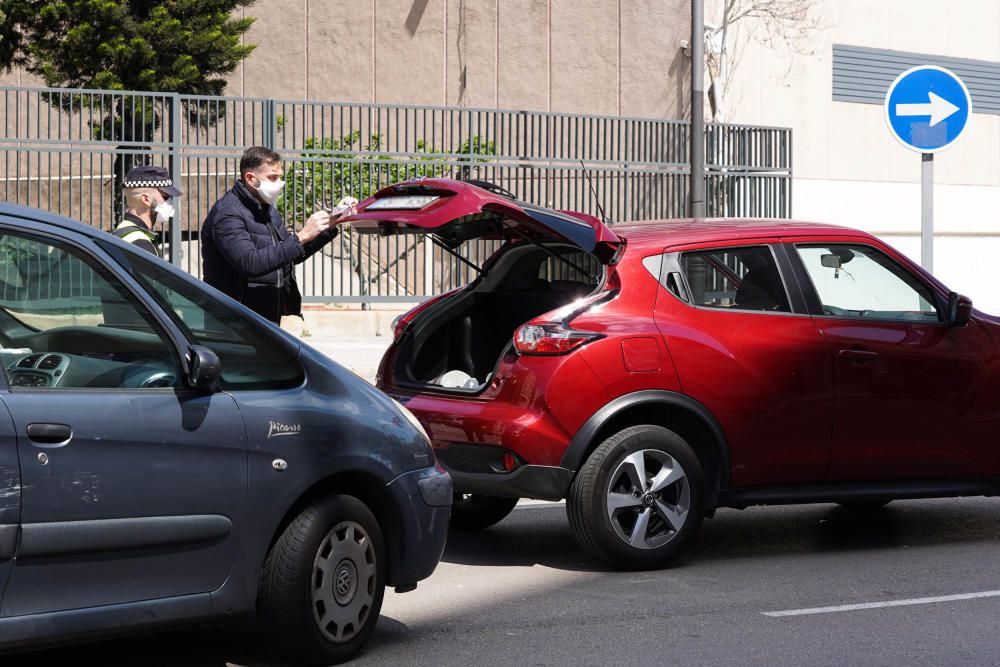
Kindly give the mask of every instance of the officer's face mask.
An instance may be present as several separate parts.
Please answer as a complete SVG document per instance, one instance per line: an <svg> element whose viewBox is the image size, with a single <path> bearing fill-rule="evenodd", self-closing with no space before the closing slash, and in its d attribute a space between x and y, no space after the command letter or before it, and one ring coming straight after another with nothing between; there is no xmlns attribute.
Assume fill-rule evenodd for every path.
<svg viewBox="0 0 1000 667"><path fill-rule="evenodd" d="M154 208L157 223L164 224L172 218L175 214L175 208L172 202L168 200L164 200Z"/></svg>
<svg viewBox="0 0 1000 667"><path fill-rule="evenodd" d="M280 179L272 181L270 180L261 180L256 174L252 174L257 182L257 186L250 185L256 189L258 194L263 201L268 204L273 204L277 197L285 186L285 181Z"/></svg>
<svg viewBox="0 0 1000 667"><path fill-rule="evenodd" d="M155 223L164 224L170 220L175 215L175 209L174 204L164 197L157 205L153 203L155 200L152 194L146 195L149 207L155 214ZM160 192L160 197L164 196Z"/></svg>

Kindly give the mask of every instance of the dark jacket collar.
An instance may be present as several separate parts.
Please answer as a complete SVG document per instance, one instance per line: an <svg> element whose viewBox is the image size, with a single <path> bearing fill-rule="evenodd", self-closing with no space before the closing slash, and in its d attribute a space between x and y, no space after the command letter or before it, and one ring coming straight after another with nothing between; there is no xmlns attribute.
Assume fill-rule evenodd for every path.
<svg viewBox="0 0 1000 667"><path fill-rule="evenodd" d="M250 187L245 184L242 180L237 181L232 190L240 200L247 208L256 213L261 212L266 212L270 209L270 205L262 203L255 195Z"/></svg>

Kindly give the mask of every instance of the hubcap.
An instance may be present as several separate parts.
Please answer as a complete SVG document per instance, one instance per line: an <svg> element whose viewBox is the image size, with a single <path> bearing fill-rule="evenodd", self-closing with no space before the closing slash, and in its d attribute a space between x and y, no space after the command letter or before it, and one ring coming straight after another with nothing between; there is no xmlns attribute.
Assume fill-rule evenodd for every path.
<svg viewBox="0 0 1000 667"><path fill-rule="evenodd" d="M685 524L690 505L690 486L684 470L678 461L665 452L653 449L631 453L621 460L610 476L606 500L607 513L616 535L626 544L639 549L653 549L661 547L674 538Z"/></svg>
<svg viewBox="0 0 1000 667"><path fill-rule="evenodd" d="M345 605L351 601L356 590L357 576L357 572L356 568L352 562L348 560L343 560L337 569L334 596L338 604Z"/></svg>
<svg viewBox="0 0 1000 667"><path fill-rule="evenodd" d="M338 643L349 641L360 632L370 614L374 604L377 582L377 566L374 547L364 527L354 522L346 521L334 526L321 543L314 562L312 585L312 609L315 623L327 640Z"/></svg>

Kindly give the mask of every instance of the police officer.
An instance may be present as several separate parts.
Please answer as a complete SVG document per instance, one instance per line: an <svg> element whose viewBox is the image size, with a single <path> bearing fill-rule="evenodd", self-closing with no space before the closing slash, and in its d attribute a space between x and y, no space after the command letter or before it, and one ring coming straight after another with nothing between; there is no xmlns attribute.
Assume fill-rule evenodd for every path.
<svg viewBox="0 0 1000 667"><path fill-rule="evenodd" d="M182 195L181 191L173 185L169 171L163 167L151 165L142 165L134 168L128 172L123 183L123 190L126 200L126 213L113 231L114 235L160 257L160 247L157 234L152 230L155 223L165 224L176 213L171 199Z"/></svg>

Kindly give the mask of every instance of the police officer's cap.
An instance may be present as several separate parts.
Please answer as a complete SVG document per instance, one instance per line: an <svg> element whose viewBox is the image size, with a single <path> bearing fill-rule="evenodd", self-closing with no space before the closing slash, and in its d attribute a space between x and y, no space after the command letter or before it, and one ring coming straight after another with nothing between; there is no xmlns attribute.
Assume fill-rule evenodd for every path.
<svg viewBox="0 0 1000 667"><path fill-rule="evenodd" d="M123 188L155 188L172 197L181 196L183 192L174 186L168 170L164 167L152 165L143 165L132 168L127 174L123 183Z"/></svg>

